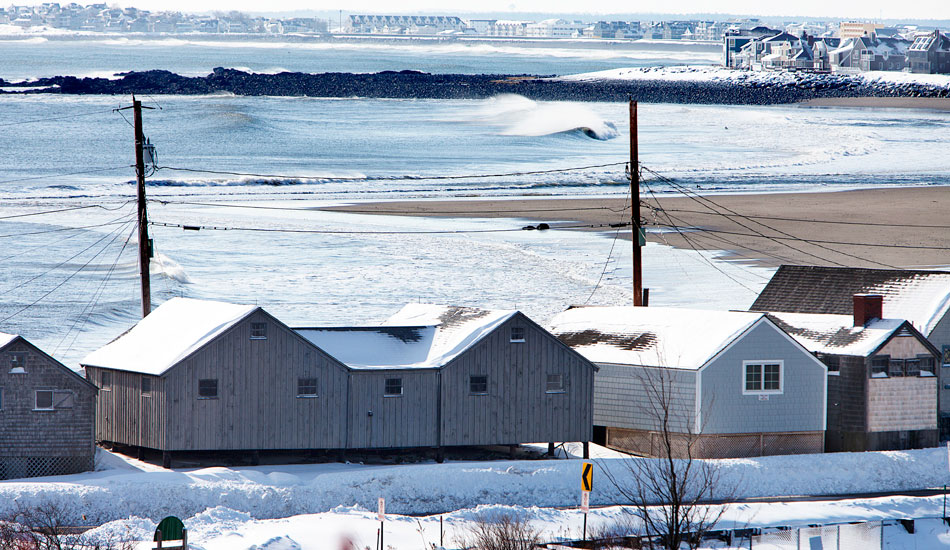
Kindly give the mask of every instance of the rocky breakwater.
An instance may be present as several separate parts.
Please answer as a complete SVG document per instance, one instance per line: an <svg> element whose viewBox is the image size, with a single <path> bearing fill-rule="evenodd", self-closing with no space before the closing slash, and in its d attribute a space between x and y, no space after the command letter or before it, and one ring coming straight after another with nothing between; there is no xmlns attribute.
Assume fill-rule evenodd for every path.
<svg viewBox="0 0 950 550"><path fill-rule="evenodd" d="M801 73L745 73L711 69L691 75L683 75L681 71L665 74L652 69L632 70L624 77L563 77L520 75L482 75L432 74L413 71L385 72L366 74L338 73L307 74L303 73L256 74L230 69L217 68L205 77L187 77L160 70L117 74L115 78L82 78L63 76L14 83L6 82L2 93L115 94L177 94L194 95L224 92L252 96L281 96L448 99L480 99L502 94L516 94L537 100L592 101L624 101L630 98L643 102L714 104L772 104L793 103L815 98L868 97L923 97L950 98L950 88L913 82L893 83L868 80L859 75L840 75Z"/></svg>

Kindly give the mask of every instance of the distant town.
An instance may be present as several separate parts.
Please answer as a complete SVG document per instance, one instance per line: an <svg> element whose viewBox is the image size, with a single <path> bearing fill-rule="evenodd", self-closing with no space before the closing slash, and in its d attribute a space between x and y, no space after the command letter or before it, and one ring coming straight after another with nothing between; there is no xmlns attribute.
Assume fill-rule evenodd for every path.
<svg viewBox="0 0 950 550"><path fill-rule="evenodd" d="M88 5L45 3L40 5L0 7L0 24L34 30L45 28L72 31L129 33L184 34L192 33L282 35L362 35L380 37L475 38L484 37L535 39L663 40L717 42L723 45L723 67L752 70L783 70L840 73L883 71L950 74L950 37L939 29L907 24L889 27L880 23L856 21L830 22L787 22L780 28L766 26L756 19L636 21L586 21L555 18L542 20L465 19L449 15L398 15L356 14L334 20L307 17L273 18L250 15L235 11L206 15L184 14L180 12L153 12L132 8L111 8L105 3Z"/></svg>

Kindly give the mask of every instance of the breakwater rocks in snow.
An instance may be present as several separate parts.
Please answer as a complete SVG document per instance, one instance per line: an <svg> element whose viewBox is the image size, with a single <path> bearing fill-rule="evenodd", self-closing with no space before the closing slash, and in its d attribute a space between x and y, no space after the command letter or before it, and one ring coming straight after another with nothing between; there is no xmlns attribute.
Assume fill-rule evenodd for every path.
<svg viewBox="0 0 950 550"><path fill-rule="evenodd" d="M564 78L531 76L432 74L414 71L384 72L368 74L334 73L310 74L302 73L257 74L231 69L216 68L210 75L203 77L186 77L162 70L122 73L115 79L62 76L17 83L6 83L5 93L118 94L174 94L197 95L223 92L252 96L282 96L447 99L479 99L504 94L516 94L537 100L586 101L624 101L630 98L643 102L715 104L771 104L792 103L815 98L842 97L909 97L950 98L950 88L917 82L900 82L870 81L859 75L840 75L785 73L768 73L765 77L739 73L724 79L718 76L723 70L696 73L696 79L683 78L680 72L677 78L665 78L663 73L644 71L623 77L588 75Z"/></svg>

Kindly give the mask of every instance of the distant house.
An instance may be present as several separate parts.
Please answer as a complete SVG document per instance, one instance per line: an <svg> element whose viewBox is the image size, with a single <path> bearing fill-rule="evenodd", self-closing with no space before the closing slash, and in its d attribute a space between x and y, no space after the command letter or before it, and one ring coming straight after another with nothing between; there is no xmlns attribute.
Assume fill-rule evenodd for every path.
<svg viewBox="0 0 950 550"><path fill-rule="evenodd" d="M825 438L827 451L872 451L930 447L938 444L936 364L940 354L913 325L902 319L881 319L882 296L878 295L859 295L854 298L855 308L853 315L778 313L769 314L772 320L828 366L828 424Z"/></svg>
<svg viewBox="0 0 950 550"><path fill-rule="evenodd" d="M930 33L916 36L907 53L909 70L914 73L935 74L950 74L950 36L935 30Z"/></svg>
<svg viewBox="0 0 950 550"><path fill-rule="evenodd" d="M829 60L832 70L836 72L896 71L902 71L907 65L908 48L912 43L900 38L878 37L874 35L867 35L850 39L844 41L836 48L829 52Z"/></svg>
<svg viewBox="0 0 950 550"><path fill-rule="evenodd" d="M723 63L726 68L748 68L747 64L743 62L739 55L743 50L743 48L754 50L757 44L761 47L760 39L770 36L780 34L780 31L763 26L759 26L747 30L733 29L726 32L723 38Z"/></svg>
<svg viewBox="0 0 950 550"><path fill-rule="evenodd" d="M601 439L609 446L656 457L661 413L668 412L673 420L672 430L680 436L694 438L693 457L715 458L822 452L825 426L827 367L763 314L654 307L580 307L561 312L551 321L552 333L600 367L595 376L594 410L595 440Z"/></svg>
<svg viewBox="0 0 950 550"><path fill-rule="evenodd" d="M519 312L497 312L467 308L408 306L384 326L291 329L259 307L177 298L165 303L117 339L83 359L88 378L100 387L96 439L128 446L162 450L166 465L177 451L234 451L254 454L263 450L319 450L428 448L590 440L593 366Z"/></svg>
<svg viewBox="0 0 950 550"><path fill-rule="evenodd" d="M94 423L96 388L79 375L19 336L0 333L0 480L5 479L68 474L93 470L95 455Z"/></svg>
<svg viewBox="0 0 950 550"><path fill-rule="evenodd" d="M351 368L348 416L350 420L348 448L433 447L504 445L532 442L590 441L591 436L594 365L519 312L411 303L381 326L304 328L294 330Z"/></svg>
<svg viewBox="0 0 950 550"><path fill-rule="evenodd" d="M942 436L950 435L950 272L915 270L903 270L781 265L749 309L756 311L853 315L853 295L858 294L879 294L883 296L882 317L888 319L906 319L940 351L942 356L938 376L938 403Z"/></svg>

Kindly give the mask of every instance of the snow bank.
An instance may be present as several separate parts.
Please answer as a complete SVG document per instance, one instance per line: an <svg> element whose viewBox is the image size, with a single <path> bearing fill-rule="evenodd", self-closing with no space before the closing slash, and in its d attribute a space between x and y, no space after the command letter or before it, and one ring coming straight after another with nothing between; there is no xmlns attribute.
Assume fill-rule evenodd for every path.
<svg viewBox="0 0 950 550"><path fill-rule="evenodd" d="M397 514L433 514L490 504L530 507L575 506L579 504L581 459L555 460L427 463L404 465L323 464L145 471L129 466L84 474L0 483L0 516L17 506L53 502L72 512L71 523L99 524L131 516L159 518L169 514L190 517L202 513L210 506L221 506L255 519L270 519L330 511L341 505L375 510L377 497L387 498L387 511ZM724 489L735 487L737 497L866 493L935 487L950 483L946 448L907 451L786 456L715 461L720 464ZM591 500L594 505L625 504L617 490L606 481L605 468L619 478L630 476L624 458L595 459L594 491Z"/></svg>

